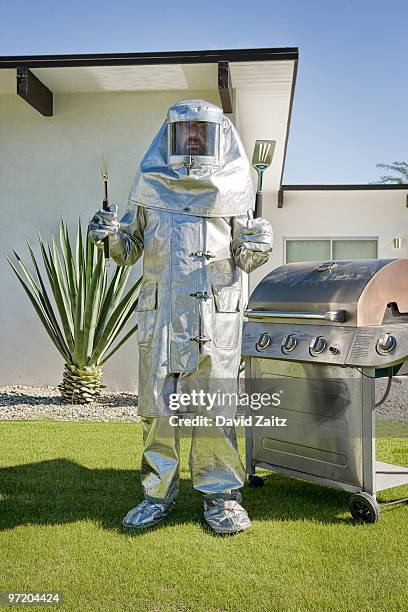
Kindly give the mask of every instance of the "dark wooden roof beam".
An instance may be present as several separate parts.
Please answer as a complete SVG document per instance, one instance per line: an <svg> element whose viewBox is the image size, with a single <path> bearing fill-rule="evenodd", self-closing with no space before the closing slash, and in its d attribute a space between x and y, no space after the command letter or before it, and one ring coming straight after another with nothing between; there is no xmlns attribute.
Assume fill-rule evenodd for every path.
<svg viewBox="0 0 408 612"><path fill-rule="evenodd" d="M23 98L27 102L35 109L44 116L47 117L53 116L53 93L32 73L28 67L24 66L19 66L17 69L17 94Z"/></svg>
<svg viewBox="0 0 408 612"><path fill-rule="evenodd" d="M218 88L224 114L230 114L234 112L234 106L233 93L231 81L231 77L229 67L229 63L225 61L218 62Z"/></svg>

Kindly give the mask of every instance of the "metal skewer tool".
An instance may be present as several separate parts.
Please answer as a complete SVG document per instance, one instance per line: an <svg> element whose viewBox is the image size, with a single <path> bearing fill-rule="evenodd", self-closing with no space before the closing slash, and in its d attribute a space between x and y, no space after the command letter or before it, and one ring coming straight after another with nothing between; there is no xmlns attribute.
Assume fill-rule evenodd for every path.
<svg viewBox="0 0 408 612"><path fill-rule="evenodd" d="M108 191L108 174L106 156L101 154L100 159L100 163L101 173L104 189L103 210L109 210ZM109 266L110 264L109 257L110 259L109 248L109 236L107 236L103 240L104 244L105 266Z"/></svg>

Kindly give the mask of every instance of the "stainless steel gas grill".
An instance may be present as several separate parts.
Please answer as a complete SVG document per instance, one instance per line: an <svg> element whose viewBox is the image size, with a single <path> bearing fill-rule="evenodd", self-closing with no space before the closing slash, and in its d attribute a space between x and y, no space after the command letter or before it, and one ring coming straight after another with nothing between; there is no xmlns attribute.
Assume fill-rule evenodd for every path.
<svg viewBox="0 0 408 612"><path fill-rule="evenodd" d="M280 405L263 405L260 409L251 411L251 424L246 428L247 466L250 486L261 486L262 480L254 474L257 466L324 485L338 487L353 493L350 503L352 516L374 523L380 518L380 507L376 499L377 491L408 484L408 468L375 461L375 378L388 376L387 395L393 377L404 362L408 361L408 259L381 259L299 263L284 265L269 273L255 289L249 301L244 325L242 350L246 364L246 389L249 394L267 393L266 398L279 393Z"/></svg>

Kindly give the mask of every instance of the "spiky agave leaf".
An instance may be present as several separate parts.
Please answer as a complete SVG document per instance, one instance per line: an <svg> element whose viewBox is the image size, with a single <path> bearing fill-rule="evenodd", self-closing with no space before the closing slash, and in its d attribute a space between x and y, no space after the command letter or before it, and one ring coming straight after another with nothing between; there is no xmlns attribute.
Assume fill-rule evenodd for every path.
<svg viewBox="0 0 408 612"><path fill-rule="evenodd" d="M74 316L73 308L75 303L75 298L78 290L75 269L75 264L71 248L68 230L61 216L60 225L60 244L63 255L64 270L67 281L68 289L70 296L71 310L72 316Z"/></svg>
<svg viewBox="0 0 408 612"><path fill-rule="evenodd" d="M100 338L94 349L90 364L99 365L103 356L121 332L125 324L130 317L132 313L139 294L141 279L139 279L131 288L117 306L107 321Z"/></svg>
<svg viewBox="0 0 408 612"><path fill-rule="evenodd" d="M28 240L27 242L31 257L36 273L37 279L41 286L42 296L40 296L41 302L42 300L43 307L52 323L55 332L58 338L61 345L64 349L65 354L68 355L68 360L72 359L68 347L62 334L50 300L45 286L32 248Z"/></svg>
<svg viewBox="0 0 408 612"><path fill-rule="evenodd" d="M95 333L95 346L98 344L106 325L108 319L119 303L121 298L130 273L130 268L128 267L117 266L108 288L105 293L103 298L101 301L101 306Z"/></svg>
<svg viewBox="0 0 408 612"><path fill-rule="evenodd" d="M65 347L59 342L59 334L57 334L50 322L50 318L47 312L43 307L39 298L37 300L36 291L31 290L28 284L27 284L10 259L6 255L6 258L24 289L45 328L47 333L58 350L65 360L70 359L70 354L65 351ZM15 254L20 264L21 260L16 252Z"/></svg>

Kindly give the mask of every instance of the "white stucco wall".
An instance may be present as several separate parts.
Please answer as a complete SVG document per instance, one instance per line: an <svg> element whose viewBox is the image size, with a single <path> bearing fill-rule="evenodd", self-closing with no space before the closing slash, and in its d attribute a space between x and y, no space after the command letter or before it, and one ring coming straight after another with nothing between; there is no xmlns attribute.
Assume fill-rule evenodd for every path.
<svg viewBox="0 0 408 612"><path fill-rule="evenodd" d="M73 238L80 213L85 228L88 220L102 204L102 189L99 165L99 153L107 152L110 178L109 191L111 200L120 204L120 212L124 210L135 173L136 165L164 119L169 106L179 100L194 97L204 98L220 105L218 91L184 91L126 92L86 94L59 94L54 96L54 116L50 118L43 117L16 95L0 95L0 203L2 214L0 237L0 267L1 289L0 324L0 384L55 385L61 382L63 369L62 359L50 341L4 255L12 256L14 248L26 263L31 261L26 244L27 237L37 253L37 227L41 232L43 239L49 240L52 231L57 235L60 214L67 222ZM137 383L137 340L135 335L113 357L105 366L104 382L114 389L135 390ZM141 261L132 270L132 279L141 274Z"/></svg>
<svg viewBox="0 0 408 612"><path fill-rule="evenodd" d="M285 191L283 208L277 208L277 193L264 195L264 214L272 224L274 231L274 251L269 261L251 275L250 285L253 289L261 278L272 269L284 263L284 240L288 238L325 238L378 237L378 258L391 258L408 257L408 209L406 205L408 190L372 190L328 191ZM402 249L393 249L393 237L402 237Z"/></svg>

